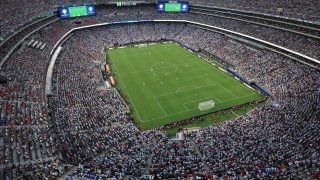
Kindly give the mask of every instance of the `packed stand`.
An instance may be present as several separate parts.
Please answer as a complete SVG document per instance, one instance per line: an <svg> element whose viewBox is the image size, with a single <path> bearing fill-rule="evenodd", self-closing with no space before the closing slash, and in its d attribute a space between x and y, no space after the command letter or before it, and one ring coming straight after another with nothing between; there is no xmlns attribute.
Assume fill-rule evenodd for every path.
<svg viewBox="0 0 320 180"><path fill-rule="evenodd" d="M68 174L69 177L101 177L118 178L126 176L131 177L167 178L188 177L213 177L282 178L299 178L316 176L319 171L319 141L320 135L318 131L319 125L317 118L320 113L318 106L320 99L320 88L319 75L317 71L299 63L294 62L274 53L261 49L245 45L218 34L184 24L163 23L155 24L150 23L142 25L119 25L98 28L77 32L66 46L67 51L73 51L71 45L77 46L82 50L87 61L91 56L87 54L96 53L105 47L109 47L144 41L163 40L173 40L200 52L204 50L217 56L231 64L233 69L248 79L253 80L270 90L276 99L269 101L264 107L256 109L248 115L227 123L203 129L198 133L187 134L187 140L178 142L168 139L165 135L154 130L149 133L141 133L122 118L120 122L113 118L108 125L99 122L88 124L80 117L89 117L78 110L76 114L68 110L74 102L62 103L65 107L57 114L67 114L70 119L78 119L77 123L64 124L63 127L73 127L74 131L63 135L74 137L70 139L68 147L74 149L73 154L76 158L70 160L83 163L86 167L76 169ZM93 133L92 129L109 128L112 133L108 135L117 141L106 142ZM82 71L72 69L65 74L73 73L78 76L92 67L82 61L86 69L78 68ZM66 85L58 88L57 93L61 97L65 96L62 90L69 90ZM122 130L116 129L120 134L113 135L114 123ZM66 60L70 59L70 53L60 61ZM81 77L80 83L79 88L86 77ZM82 154L82 147L89 151ZM95 42L95 47L91 49L91 42ZM79 63L79 57L72 61ZM98 144L90 144L93 139ZM113 148L101 148L99 144L104 146ZM114 96L115 99L121 99L121 96ZM137 38L138 33L144 35ZM139 166L138 171L133 164ZM62 79L69 79L64 75ZM96 107L93 103L90 108ZM131 147L126 150L122 147ZM98 130L99 134L105 132ZM83 98L79 94L77 98ZM80 38L85 35L86 39ZM93 95L87 94L88 98ZM113 117L111 112L108 116ZM64 64L63 69L68 66ZM89 129L83 131L79 129ZM148 139L147 143L143 139ZM58 70L59 73L65 72Z"/></svg>
<svg viewBox="0 0 320 180"><path fill-rule="evenodd" d="M56 174L61 177L66 172L68 177L98 178L143 177L151 178L188 177L202 177L293 178L315 177L319 172L319 146L320 138L319 129L320 75L318 71L269 51L244 44L215 33L181 23L146 23L148 24L120 25L95 28L76 32L66 42L54 68L54 96L49 109L44 94L44 86L49 50L43 52L24 47L12 55L2 69L5 75L9 80L8 84L0 85L0 130L1 178L17 178L30 172L38 172L39 177L45 177ZM104 88L101 72L101 65L105 60L104 48L133 43L160 40L172 40L201 53L205 51L218 57L245 78L256 82L270 91L274 98L263 107L256 109L246 116L233 121L203 129L198 133L188 134L186 140L177 142L167 138L162 131L154 130L147 132L141 132L132 123L128 107L117 90ZM55 22L33 36L47 43L51 46L69 29L75 26L73 21ZM104 16L97 16L97 22L131 18L128 8L124 8L124 14L108 14ZM131 13L133 18L154 18L151 14ZM213 19L190 15L194 20L209 22ZM310 46L309 50L318 56L315 46ZM295 48L302 48L298 40ZM51 37L49 31L54 31L56 35ZM160 18L172 17L172 15L165 15ZM67 162L61 162L56 159L63 159ZM76 168L70 164L81 165ZM84 23L92 23L85 19ZM155 18L161 15L153 14ZM280 39L286 36L276 36ZM151 7L145 11L151 11Z"/></svg>
<svg viewBox="0 0 320 180"><path fill-rule="evenodd" d="M40 165L44 167L48 162L56 161L58 151L56 142L51 133L52 132L51 125L48 121L48 109L44 94L45 76L47 65L47 59L48 51L40 52L29 48L23 47L7 60L2 69L2 74L8 78L8 83L0 85L0 149L1 153L0 174L1 178L17 178L29 172L39 169Z"/></svg>
<svg viewBox="0 0 320 180"><path fill-rule="evenodd" d="M281 0L267 0L269 1L261 0L244 0L240 1L232 0L218 0L214 1L206 0L190 0L189 3L197 5L214 6L218 7L236 9L247 11L251 11L260 13L276 15L277 16L283 16L291 18L295 18L312 21L319 23L320 19L320 3L316 0L303 1L295 0L291 1Z"/></svg>

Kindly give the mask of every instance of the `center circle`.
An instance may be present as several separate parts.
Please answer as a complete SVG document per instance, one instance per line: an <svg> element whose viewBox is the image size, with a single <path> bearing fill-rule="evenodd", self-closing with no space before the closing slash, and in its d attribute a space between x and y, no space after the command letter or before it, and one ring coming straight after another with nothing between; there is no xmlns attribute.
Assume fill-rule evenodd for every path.
<svg viewBox="0 0 320 180"><path fill-rule="evenodd" d="M163 62L163 61L155 64L154 64L150 67L150 71L160 73L171 73L175 71L177 71L178 67L179 66L173 63L167 62Z"/></svg>

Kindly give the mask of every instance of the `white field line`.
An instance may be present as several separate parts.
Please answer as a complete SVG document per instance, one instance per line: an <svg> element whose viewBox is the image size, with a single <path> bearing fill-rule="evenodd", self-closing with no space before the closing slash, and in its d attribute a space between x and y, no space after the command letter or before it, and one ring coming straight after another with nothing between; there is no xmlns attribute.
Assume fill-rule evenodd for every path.
<svg viewBox="0 0 320 180"><path fill-rule="evenodd" d="M189 110L187 106L186 107L184 102L183 104L182 104L186 111L188 111Z"/></svg>
<svg viewBox="0 0 320 180"><path fill-rule="evenodd" d="M144 121L139 121L143 123L146 122L152 121L166 117L168 117L174 115L179 114L190 111L191 110L184 110L186 111L182 111L178 112L163 116L151 119Z"/></svg>
<svg viewBox="0 0 320 180"><path fill-rule="evenodd" d="M166 114L167 115L151 119L144 121L142 121L137 109L136 108L128 91L127 90L127 89L124 82L123 82L125 89L132 104L139 118L139 121L142 122L147 122L166 117L194 110L198 109L196 108L178 112L171 114L167 114L164 110L161 105L158 101L157 98L164 96L169 95L176 93L177 92L167 93L159 96L155 96L154 98L158 104L164 114ZM215 83L210 85L198 87L191 89L179 92L179 93L184 92L190 91L196 89L200 89L206 87L217 85L218 85L227 91L231 94L236 97L236 98L226 101L223 102L214 96L213 97L218 100L216 104L221 104L232 101L242 98L251 96L252 95L256 93L252 93L244 96L238 96L223 86L219 83ZM150 71L150 69L146 69L148 70L144 70L129 72L122 75L142 72L146 71ZM188 62L190 63L177 64L177 66L182 66L184 65L196 63L197 62ZM191 102L186 102L188 103L183 103L184 108L185 108L189 109L184 105ZM225 74L224 72L220 70L220 72L218 69L218 72ZM120 78L122 79L120 73L118 73ZM137 54L144 54L142 53L134 53ZM117 66L116 69L118 70ZM153 66L152 64L151 68Z"/></svg>
<svg viewBox="0 0 320 180"><path fill-rule="evenodd" d="M184 103L183 104L186 108L187 106L185 105L195 102L202 102L210 100L212 100L212 98L205 98L207 99L203 99L191 101ZM217 98L213 96L213 98L216 98L213 100L217 100L217 104L220 103L224 103L222 102Z"/></svg>
<svg viewBox="0 0 320 180"><path fill-rule="evenodd" d="M134 74L142 72L150 71L150 69L146 70L148 69L145 70L133 71L125 73L122 75Z"/></svg>
<svg viewBox="0 0 320 180"><path fill-rule="evenodd" d="M157 103L161 109L164 114L167 115L168 115L163 108L156 98L154 96L154 99Z"/></svg>
<svg viewBox="0 0 320 180"><path fill-rule="evenodd" d="M157 63L152 65L146 69L143 70L133 71L125 73L122 74L124 75L132 74L148 71L152 72L150 69L151 69L156 65L160 64L162 63ZM192 64L197 62L190 62L189 63L177 64L174 65L178 66L182 66ZM174 73L172 72L161 72L155 71L153 72L159 73L164 73L162 74L167 73ZM166 68L173 67L173 65L169 66L165 66L161 68Z"/></svg>
<svg viewBox="0 0 320 180"><path fill-rule="evenodd" d="M219 104L220 102L221 104L221 100L214 95L212 95L214 99L215 98Z"/></svg>
<svg viewBox="0 0 320 180"><path fill-rule="evenodd" d="M133 102L129 92L127 90L125 83L122 79L120 73L119 74L118 72L119 78L123 81L123 85L125 90L126 91L129 98L131 102L133 107L134 107L134 109L136 112L139 118L140 123L141 122L141 118L138 111ZM113 68L114 66L117 70L119 72L119 71L115 64L113 64Z"/></svg>
<svg viewBox="0 0 320 180"><path fill-rule="evenodd" d="M235 78L237 77L232 76L232 77L228 75L229 74L224 71L225 70L222 71L219 67L220 71L217 72L222 73L225 75L227 75L227 77L231 79L236 80ZM220 84L219 83L220 86L230 93L236 97L239 97L231 91L226 88ZM244 85L242 81L240 81L242 86L243 85ZM250 88L252 89L251 86ZM256 92L255 89L254 91ZM239 82L238 80L237 82Z"/></svg>
<svg viewBox="0 0 320 180"><path fill-rule="evenodd" d="M191 90L196 88L200 88L198 86L194 86L190 85L191 86L187 85L189 86L185 86L178 88L175 92L175 93L179 93L180 91L181 90L185 88L192 87L192 89ZM182 90L182 92L183 92L183 91Z"/></svg>
<svg viewBox="0 0 320 180"><path fill-rule="evenodd" d="M158 117L144 121L139 120L141 121L139 122L143 122L141 123L152 121L166 117L168 117L174 115L179 114L190 111L199 109L197 108L193 108L195 109L191 109L187 110L174 113L159 117ZM222 104L233 101L239 99L246 97L252 96L253 95L257 93L253 93L243 96L239 97L226 101L218 103L215 104Z"/></svg>
<svg viewBox="0 0 320 180"><path fill-rule="evenodd" d="M201 88L213 86L217 85L219 85L215 83L213 84L212 84L204 86L195 87L195 88L182 91L176 92L176 91L168 93L163 94L158 96L155 96L155 98L160 98L158 97L166 96L179 93L185 92L197 89L201 89Z"/></svg>
<svg viewBox="0 0 320 180"><path fill-rule="evenodd" d="M219 83L217 84L228 92L235 97L239 97L231 91L229 90Z"/></svg>

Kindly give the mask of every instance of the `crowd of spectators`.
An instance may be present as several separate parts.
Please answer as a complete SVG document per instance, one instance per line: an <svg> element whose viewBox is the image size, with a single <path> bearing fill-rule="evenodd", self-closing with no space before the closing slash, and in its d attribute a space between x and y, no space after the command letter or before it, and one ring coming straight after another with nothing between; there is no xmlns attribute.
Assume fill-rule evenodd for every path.
<svg viewBox="0 0 320 180"><path fill-rule="evenodd" d="M291 32L251 23L226 18L195 13L181 14L158 14L154 5L143 5L145 6L128 7L102 6L97 8L98 13L96 17L89 18L83 18L82 25L106 22L126 20L147 19L145 20L160 19L181 19L194 21L220 27L256 37L296 51L317 59L320 55L316 48L320 46L320 43L318 39L310 38ZM0 58L1 60L4 56L17 41L10 40L11 43L0 49ZM60 26L55 23L51 26L64 28L69 26L65 26L71 21L59 21ZM31 31L33 29L28 27L25 33L23 30L23 34L19 35L15 39L20 39ZM60 34L58 33L50 33L61 30L58 28L51 28L51 31L44 32L51 35ZM39 26L53 19L53 18L40 22ZM55 40L59 36L51 38ZM317 37L319 34L315 34Z"/></svg>
<svg viewBox="0 0 320 180"><path fill-rule="evenodd" d="M9 31L13 31L18 28L24 26L33 22L41 17L45 15L50 15L54 14L57 9L57 7L61 6L70 5L79 5L99 2L99 0L54 0L50 1L44 0L2 0L1 3L0 31L0 36L3 36L9 32Z"/></svg>
<svg viewBox="0 0 320 180"><path fill-rule="evenodd" d="M316 107L319 102L319 94L305 93L302 98L292 97L279 102L285 104L279 108L269 105L255 110L248 116L239 118L235 121L201 130L200 133L194 135L196 143L209 167L216 176L228 176L235 177L240 176L248 178L269 178L273 179L278 178L284 179L305 178L309 178L313 175L319 174L319 124L318 120L319 114L319 108ZM314 101L316 98L316 102L311 103L308 101ZM300 107L301 103L305 106Z"/></svg>
<svg viewBox="0 0 320 180"><path fill-rule="evenodd" d="M30 48L24 48L15 52L2 67L1 73L8 78L8 83L0 85L0 134L1 168L0 172L2 177L16 178L37 167L42 164L55 160L57 155L56 143L54 139L51 135L51 127L48 121L48 109L44 94L45 76L47 65L47 59L46 54L49 52L37 52Z"/></svg>
<svg viewBox="0 0 320 180"><path fill-rule="evenodd" d="M29 173L38 172L42 172L39 174L33 174L41 177L42 175L46 176L69 164L62 164L58 159L59 153L59 148L58 143L54 136L53 127L48 118L49 111L47 101L44 94L44 90L49 54L54 44L58 39L57 36L61 36L71 28L73 24L69 24L54 32L56 36L50 36L47 32L54 30L55 26L49 26L41 30L25 41L26 43L31 39L35 39L47 43L49 47L42 51L27 47L25 43L16 51L11 55L3 65L1 69L1 74L7 78L9 82L0 85L0 151L1 157L0 174L1 178L7 178L11 179L18 178ZM60 170L60 174L65 171ZM56 22L58 26L60 22Z"/></svg>
<svg viewBox="0 0 320 180"><path fill-rule="evenodd" d="M220 177L277 178L299 178L316 176L319 171L319 141L320 135L317 130L320 124L317 120L320 110L318 106L320 99L319 86L319 73L315 70L299 63L291 61L280 55L261 49L245 45L221 35L198 28L184 24L166 23L150 24L116 25L109 27L101 27L77 32L67 41L57 67L56 92L59 104L56 119L66 123L62 132L67 132L73 129L72 133L64 133L62 138L71 138L65 150L70 160L79 163L84 163L85 167L76 169L68 174L69 177L101 177L118 178L127 176L155 178ZM77 109L77 99L81 99L81 103L91 103L87 111L92 111L97 108L96 104L99 100L93 101L98 91L90 87L97 88L99 84L95 84L90 73L98 75L99 67L92 68L95 61L103 61L103 47L120 46L124 44L160 40L172 40L198 51L204 50L215 55L228 62L238 73L251 80L255 81L265 87L274 95L275 99L269 101L264 107L256 109L248 115L223 124L202 129L199 133L189 133L185 141L175 141L167 138L162 131L154 130L144 133L138 131L130 122L130 116L124 115L112 120L115 112L107 110L104 118L94 123L89 124L87 112L79 111L75 113L69 111ZM115 96L106 96L110 110L120 105L113 102L117 99L124 102L117 92ZM83 52L81 55L72 53L79 49ZM107 129L112 134L107 134L99 129ZM114 141L104 139L109 135ZM127 109L119 109L116 114ZM73 101L66 101L70 96ZM62 118L61 114L69 115Z"/></svg>
<svg viewBox="0 0 320 180"><path fill-rule="evenodd" d="M190 5L201 5L235 9L277 15L294 18L319 22L320 18L320 11L319 13L320 6L318 2L314 0L310 1L298 1L300 0L290 1L281 0L273 1L255 1L251 0L241 1L224 0L212 1L204 0L196 1L190 0ZM5 0L1 2L2 11L2 15L0 19L1 28L0 31L0 35L4 36L10 31L14 31L17 27L30 23L38 17L46 13L51 14L55 13L57 7L61 6L72 5L80 5L93 3L98 4L105 4L109 2L102 0L71 0L47 1L43 0L37 1L31 0L33 1L27 0L20 1L14 0ZM148 2L156 3L156 1L150 0L145 1ZM20 4L24 4L24 6L20 6Z"/></svg>
<svg viewBox="0 0 320 180"><path fill-rule="evenodd" d="M141 19L145 20L162 19L169 19L188 20L206 24L214 26L220 27L238 32L258 38L279 45L283 46L314 58L319 59L320 57L319 51L316 51L320 45L320 40L312 38L308 38L302 35L296 34L292 32L282 30L241 21L220 17L201 14L194 13L182 14L174 14L170 13L164 14L160 14L155 11L155 7L151 5L147 5L145 6L140 6L134 7L136 11L132 11L132 9L127 7L118 8L116 7L107 7L109 8L102 7L98 9L99 13L95 18L97 22L106 22L128 20L132 20ZM315 35L319 37L319 34Z"/></svg>
<svg viewBox="0 0 320 180"><path fill-rule="evenodd" d="M53 87L53 97L48 101L44 94L45 77L48 63L49 52L56 41L71 28L77 26L71 21L58 21L34 34L32 38L48 43L49 48L39 51L23 46L6 61L0 72L9 79L8 84L0 84L0 177L12 179L27 175L34 177L62 176L68 178L120 178L124 177L159 178L215 178L219 177L230 178L246 177L251 178L281 178L285 179L319 177L320 149L319 117L320 113L320 76L319 71L275 53L238 42L222 35L182 23L155 23L116 25L77 31L66 41L54 68ZM269 91L274 96L263 107L257 108L249 114L225 123L201 129L200 131L187 134L185 140L179 141L169 139L162 130L158 129L142 132L132 122L128 106L116 89L105 89L101 72L105 58L105 48L132 43L156 41L175 41L195 51L209 53L226 62L233 69L248 80L254 80ZM317 42L308 46L282 35L278 32L267 29L261 31L257 28L246 25L246 29L237 29L257 36L272 37L268 32L277 37L273 41L285 42L297 50L319 57ZM128 7L116 14L112 11L94 18L96 22L102 22L137 18L142 19L151 19L160 16L155 13L148 14L154 9L149 7L132 13ZM189 19L210 24L218 22L213 18L190 14ZM182 15L167 14L160 18L182 18ZM94 22L89 19L83 19L83 25ZM235 24L232 20L223 24ZM239 22L239 27L245 26Z"/></svg>
<svg viewBox="0 0 320 180"><path fill-rule="evenodd" d="M319 22L320 18L320 12L319 10L320 6L317 0L302 1L300 0L287 1L285 0L254 0L256 1L250 0L243 0L239 1L235 0L217 0L213 1L207 0L190 0L189 2L192 4L210 6L220 7L225 8L236 9L245 11L260 12L258 13L270 14L278 16L283 16L291 18L295 18L299 19L316 21Z"/></svg>
<svg viewBox="0 0 320 180"><path fill-rule="evenodd" d="M248 11L260 12L261 13L277 15L293 18L316 21L316 22L320 20L319 4L316 0L308 1L298 1L300 0L290 1L281 0L273 1L255 1L251 0L241 1L220 0L216 1L200 0L195 1L193 0L189 0L190 4L195 5L202 5L236 9ZM48 1L43 0L39 1L21 1L13 0L11 1L5 0L2 5L3 15L5 15L1 17L1 26L2 28L0 34L4 34L4 33L18 25L23 23L27 20L31 19L45 12L50 11L56 11L55 7L63 5L74 5L94 3L99 4L103 4L107 2L100 0L94 0L84 1L80 0ZM19 6L20 2L24 4L24 6ZM148 0L147 2L157 2ZM20 14L16 14L17 11Z"/></svg>

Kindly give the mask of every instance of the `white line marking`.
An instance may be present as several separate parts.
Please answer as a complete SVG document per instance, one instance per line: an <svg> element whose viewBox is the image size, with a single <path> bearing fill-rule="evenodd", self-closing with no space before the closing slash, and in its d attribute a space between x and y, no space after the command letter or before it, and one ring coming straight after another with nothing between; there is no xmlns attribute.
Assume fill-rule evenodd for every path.
<svg viewBox="0 0 320 180"><path fill-rule="evenodd" d="M167 115L159 117L144 121L141 121L142 123L152 121L166 117L168 117L174 115L179 114L190 111L191 110L184 110L186 111L182 111Z"/></svg>
<svg viewBox="0 0 320 180"><path fill-rule="evenodd" d="M151 69L146 70L148 69L145 70L133 71L125 73L122 74L125 75L138 73L151 71L149 70Z"/></svg>
<svg viewBox="0 0 320 180"><path fill-rule="evenodd" d="M134 109L138 116L140 122L144 122L140 120L142 119L141 118L138 111L133 102L129 92L127 90L125 83L122 79L120 73L118 73L119 77L123 83L124 89L126 91L131 102L133 107L134 107ZM113 64L113 68L114 66L117 70L119 72L118 68L116 66L114 62Z"/></svg>
<svg viewBox="0 0 320 180"><path fill-rule="evenodd" d="M215 83L213 84L212 84L204 86L199 86L192 89L182 91L178 92L178 93L187 92L192 90L199 89L206 87L208 87L217 85L219 85ZM164 96L173 95L171 94L176 94L177 92L175 90L174 92L167 93L157 96L154 97L158 98Z"/></svg>
<svg viewBox="0 0 320 180"><path fill-rule="evenodd" d="M227 73L223 72L225 71L220 70L216 71L219 72L219 73L224 75L230 79L235 81L238 82L239 82L236 78L235 76L231 76ZM228 91L233 95L237 97L239 97L237 95L227 89L219 83L221 87L222 87ZM242 81L240 81L242 83L239 83L245 87ZM253 91L257 93L257 91L255 90Z"/></svg>
<svg viewBox="0 0 320 180"><path fill-rule="evenodd" d="M166 117L168 117L174 115L179 114L190 111L199 109L197 108L193 108L195 109L191 109L187 110L174 113L173 114L169 114L164 116L158 117L144 121L139 121L143 123L146 122L152 121ZM222 104L232 101L246 97L252 96L253 95L257 93L252 93L244 96L239 97L226 101L218 103L215 104Z"/></svg>
<svg viewBox="0 0 320 180"><path fill-rule="evenodd" d="M183 104L184 106L191 103L196 102L200 102L198 103L202 102L212 100L212 98L205 98L206 99L202 99L191 101L184 103ZM213 97L214 98L216 98L214 100L217 100L217 103L224 103L222 102L218 99L217 98Z"/></svg>
<svg viewBox="0 0 320 180"><path fill-rule="evenodd" d="M231 91L229 90L219 83L217 84L228 92L235 97L239 97Z"/></svg>
<svg viewBox="0 0 320 180"><path fill-rule="evenodd" d="M189 86L185 86L178 88L175 92L175 93L179 93L179 91L185 88L192 87L191 91L193 89L198 88L198 86L194 86L190 85ZM183 92L183 91L182 90L182 92Z"/></svg>
<svg viewBox="0 0 320 180"><path fill-rule="evenodd" d="M177 92L167 93L159 96L155 96L154 98L158 104L162 111L162 112L166 114L167 115L143 121L142 120L132 100L123 80L122 79L120 75L120 73L118 73L124 85L126 91L133 106L139 118L139 121L142 122L147 122L166 117L194 110L195 110L198 108L182 111L171 114L168 115L163 109L159 102L157 100L158 97L169 95L176 93ZM232 92L219 83L216 83L209 85L195 88L193 89L188 90L179 92L179 93L184 92L190 91L196 89L218 85L227 91L231 94L237 98L222 102L218 102L221 100L217 99L219 98L213 97L219 101L215 104L223 104L232 101L242 98L251 96L252 95L256 94L257 93L252 93L244 96L240 96L240 97L236 95ZM134 73L136 73L146 71L150 71L150 69L146 69L148 70L144 70L131 72L124 74L123 75ZM196 63L198 62L188 62L190 63L176 64L178 66L189 64ZM220 70L216 71L219 72L223 74L223 75L227 75L227 74ZM235 80L235 79L229 76L226 77L228 77L231 79ZM185 103L183 104L184 108L188 108L184 105L187 103ZM116 69L118 69L117 66Z"/></svg>
<svg viewBox="0 0 320 180"><path fill-rule="evenodd" d="M189 111L187 110L189 110L187 106L186 107L184 102L182 105L184 106L185 110Z"/></svg>
<svg viewBox="0 0 320 180"><path fill-rule="evenodd" d="M156 98L155 96L154 99L157 103L161 109L164 114L167 115L168 115L163 108Z"/></svg>
<svg viewBox="0 0 320 180"><path fill-rule="evenodd" d="M155 65L154 63L152 66L151 64L151 68L149 67L148 67L144 70L133 71L124 73L121 74L124 75L132 74L148 71L149 71L153 72L150 70L155 68L152 68L153 65ZM175 64L177 66L183 66L184 65L196 63L197 62L191 62L187 63ZM157 72L159 73L167 73L165 72ZM171 66L166 66L169 67L173 67ZM159 64L161 63L156 63ZM156 72L158 71L154 71ZM171 73L170 71L169 73Z"/></svg>

